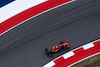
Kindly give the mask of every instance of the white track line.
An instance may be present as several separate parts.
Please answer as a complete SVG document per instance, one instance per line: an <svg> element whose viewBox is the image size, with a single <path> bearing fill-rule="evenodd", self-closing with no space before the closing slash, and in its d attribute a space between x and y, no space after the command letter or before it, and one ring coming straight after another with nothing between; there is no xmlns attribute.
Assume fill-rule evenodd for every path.
<svg viewBox="0 0 100 67"><path fill-rule="evenodd" d="M47 64L42 67L51 67L55 65L56 64L52 61Z"/></svg>

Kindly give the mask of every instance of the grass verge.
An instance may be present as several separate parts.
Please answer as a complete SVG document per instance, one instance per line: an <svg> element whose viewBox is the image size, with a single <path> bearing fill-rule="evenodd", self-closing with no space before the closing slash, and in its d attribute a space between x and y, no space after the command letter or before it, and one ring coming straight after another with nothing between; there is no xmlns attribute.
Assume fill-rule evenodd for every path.
<svg viewBox="0 0 100 67"><path fill-rule="evenodd" d="M94 56L83 61L78 63L71 67L100 67L100 54L99 54L95 56Z"/></svg>

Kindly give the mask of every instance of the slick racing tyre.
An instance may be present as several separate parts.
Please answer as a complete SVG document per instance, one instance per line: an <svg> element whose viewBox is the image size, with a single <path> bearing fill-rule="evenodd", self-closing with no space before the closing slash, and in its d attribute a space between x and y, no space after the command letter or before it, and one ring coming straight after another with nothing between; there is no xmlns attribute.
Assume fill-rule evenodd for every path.
<svg viewBox="0 0 100 67"><path fill-rule="evenodd" d="M53 55L50 53L47 55L50 57Z"/></svg>
<svg viewBox="0 0 100 67"><path fill-rule="evenodd" d="M50 50L46 48L45 50L46 56L47 54L50 58L52 55L49 51Z"/></svg>
<svg viewBox="0 0 100 67"><path fill-rule="evenodd" d="M49 51L46 47L45 52L48 56L49 52Z"/></svg>
<svg viewBox="0 0 100 67"><path fill-rule="evenodd" d="M65 42L60 42L60 44L63 44Z"/></svg>

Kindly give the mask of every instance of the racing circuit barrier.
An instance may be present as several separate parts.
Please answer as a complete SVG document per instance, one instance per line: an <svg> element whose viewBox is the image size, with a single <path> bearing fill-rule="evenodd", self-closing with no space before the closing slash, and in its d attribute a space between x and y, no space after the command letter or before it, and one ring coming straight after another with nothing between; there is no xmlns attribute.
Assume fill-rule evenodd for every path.
<svg viewBox="0 0 100 67"><path fill-rule="evenodd" d="M69 67L79 62L81 62L81 61L93 56L97 54L100 54L100 40L95 40L97 41L94 41L90 43L84 45L69 52L64 54L57 58L51 61L42 67Z"/></svg>

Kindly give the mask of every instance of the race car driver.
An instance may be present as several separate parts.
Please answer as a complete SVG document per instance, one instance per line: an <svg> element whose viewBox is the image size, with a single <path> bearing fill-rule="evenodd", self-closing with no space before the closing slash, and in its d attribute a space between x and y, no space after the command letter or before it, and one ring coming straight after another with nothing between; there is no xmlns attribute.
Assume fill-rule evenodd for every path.
<svg viewBox="0 0 100 67"><path fill-rule="evenodd" d="M56 45L52 47L52 51L55 52L57 52L59 48L59 45Z"/></svg>

